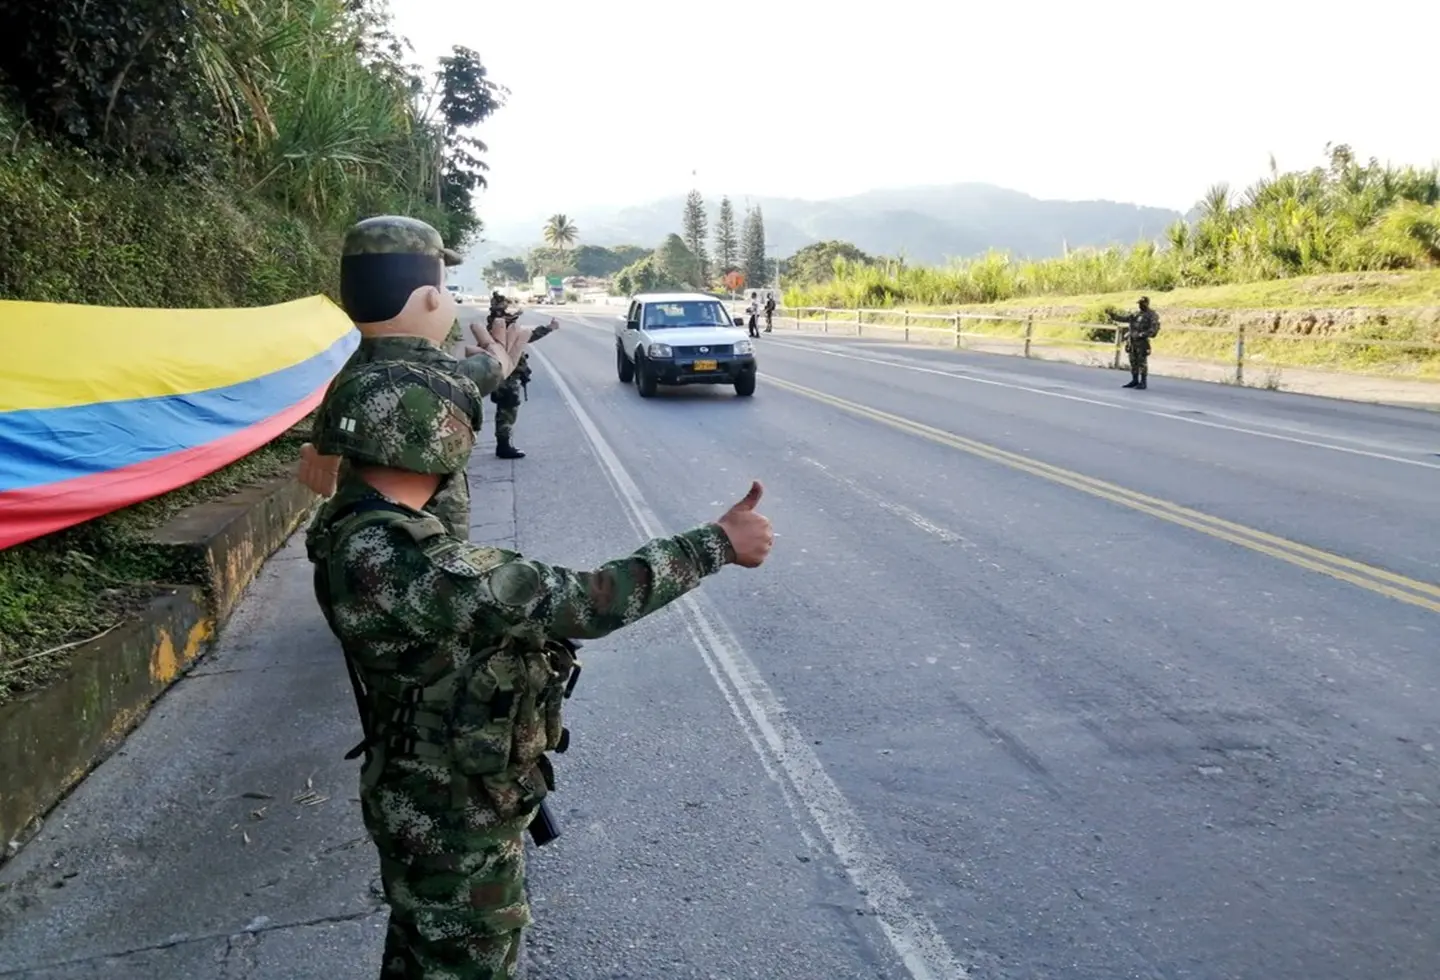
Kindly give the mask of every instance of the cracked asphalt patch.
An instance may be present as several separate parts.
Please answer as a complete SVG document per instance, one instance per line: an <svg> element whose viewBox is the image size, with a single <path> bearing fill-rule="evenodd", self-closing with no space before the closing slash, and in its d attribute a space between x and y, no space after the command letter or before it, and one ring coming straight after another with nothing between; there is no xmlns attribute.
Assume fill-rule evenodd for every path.
<svg viewBox="0 0 1440 980"><path fill-rule="evenodd" d="M0 971L0 976L22 976L46 980L80 980L86 978L214 977L218 980L253 980L270 977L320 977L330 975L335 963L350 958L364 971L364 960L354 952L374 946L386 927L382 909L365 913L289 923L270 923L262 916L241 931L223 935L177 936L166 942L149 947L104 953L79 959L45 964L20 971Z"/></svg>

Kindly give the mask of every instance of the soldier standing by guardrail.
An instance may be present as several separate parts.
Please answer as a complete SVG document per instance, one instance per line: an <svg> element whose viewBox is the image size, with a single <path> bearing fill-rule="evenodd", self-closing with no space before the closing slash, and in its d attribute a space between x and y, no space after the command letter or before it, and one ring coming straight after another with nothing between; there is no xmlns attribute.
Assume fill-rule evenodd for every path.
<svg viewBox="0 0 1440 980"><path fill-rule="evenodd" d="M1123 314L1112 311L1106 313L1112 322L1126 324L1125 348L1129 359L1132 380L1121 387L1143 390L1147 388L1148 368L1148 358L1151 348L1150 340L1160 332L1160 321L1158 316L1150 307L1150 298L1142 296L1138 302L1138 312L1130 314Z"/></svg>

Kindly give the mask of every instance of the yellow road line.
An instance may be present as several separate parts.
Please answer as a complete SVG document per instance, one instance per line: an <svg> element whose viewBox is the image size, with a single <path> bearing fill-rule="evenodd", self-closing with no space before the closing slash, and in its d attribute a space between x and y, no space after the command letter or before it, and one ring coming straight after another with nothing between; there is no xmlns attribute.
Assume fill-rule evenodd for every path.
<svg viewBox="0 0 1440 980"><path fill-rule="evenodd" d="M1009 451L767 374L767 383L839 409L1054 482L1289 563L1440 614L1440 587L1274 535Z"/></svg>

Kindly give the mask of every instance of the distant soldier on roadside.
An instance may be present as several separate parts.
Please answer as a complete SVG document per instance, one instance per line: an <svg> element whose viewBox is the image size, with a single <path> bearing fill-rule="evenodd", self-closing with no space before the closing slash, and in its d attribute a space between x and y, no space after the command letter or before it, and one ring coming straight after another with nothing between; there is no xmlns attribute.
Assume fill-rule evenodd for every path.
<svg viewBox="0 0 1440 980"><path fill-rule="evenodd" d="M514 447L512 440L513 432L522 400L528 399L528 383L534 373L528 362L528 355L522 352L514 371L489 396L496 406L495 419L496 445L495 456L504 459L522 459L527 454ZM490 323L492 329L499 329L519 318L519 313L507 313L508 300L496 290L491 296ZM537 341L559 329L559 322L552 318L551 323L530 329L529 342Z"/></svg>
<svg viewBox="0 0 1440 980"><path fill-rule="evenodd" d="M760 305L757 292L752 291L750 295L750 301L745 310L747 319L748 337L759 338L758 318L760 311Z"/></svg>
<svg viewBox="0 0 1440 980"><path fill-rule="evenodd" d="M1147 388L1148 359L1151 349L1151 341L1160 331L1160 319L1150 306L1150 298L1142 296L1138 302L1138 312L1124 315L1110 310L1108 315L1112 322L1127 324L1124 343L1133 380L1122 387L1143 390Z"/></svg>
<svg viewBox="0 0 1440 980"><path fill-rule="evenodd" d="M322 424L338 434L340 452L358 476L322 506L307 535L307 555L314 564L316 599L345 653L365 737L349 756L364 754L359 795L364 824L377 850L389 915L380 977L398 980L513 980L531 913L525 891L525 834L556 784L549 756L568 747L561 706L576 676L575 641L606 636L674 602L729 564L759 567L774 544L770 522L755 510L764 489L758 484L716 521L654 540L589 572L551 566L507 550L473 546L453 536L424 508L444 480L463 470L474 446L476 399L433 366L378 361L348 375L332 392Z"/></svg>
<svg viewBox="0 0 1440 980"><path fill-rule="evenodd" d="M445 267L459 264L460 256L444 246L440 232L422 220L389 214L360 221L348 231L342 248L340 291L342 308L355 324L363 339L334 379L317 414L311 443L302 448L300 481L320 496L330 496L351 476L337 450L337 433L324 429L329 398L338 383L356 369L377 361L397 361L431 365L453 376L457 385L473 389L476 404L503 384L519 360L528 336L524 329L505 327L500 331L471 329L478 346L467 347L467 358L458 360L445 349L446 329L458 326L455 298L444 287ZM463 470L443 481L427 507L455 537L468 538L470 519L469 481Z"/></svg>

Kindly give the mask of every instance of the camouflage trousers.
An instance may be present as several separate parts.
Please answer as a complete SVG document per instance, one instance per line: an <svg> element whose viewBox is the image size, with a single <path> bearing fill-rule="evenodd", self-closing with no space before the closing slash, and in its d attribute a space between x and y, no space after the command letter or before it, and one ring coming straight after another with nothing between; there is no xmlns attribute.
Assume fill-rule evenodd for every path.
<svg viewBox="0 0 1440 980"><path fill-rule="evenodd" d="M1139 377L1145 376L1148 372L1148 358L1151 346L1149 338L1140 337L1126 341L1126 350L1132 375Z"/></svg>
<svg viewBox="0 0 1440 980"><path fill-rule="evenodd" d="M386 771L374 779L369 771L362 777L361 804L367 829L379 852L381 877L390 910L380 980L516 980L523 934L533 921L525 892L525 846L523 834L533 812L505 819L477 795L457 794L445 769L423 766L405 769L376 760L371 765Z"/></svg>
<svg viewBox="0 0 1440 980"><path fill-rule="evenodd" d="M491 394L490 399L495 406L495 429L497 441L506 443L510 438L517 419L522 398L522 385L518 377L512 374L503 385Z"/></svg>
<svg viewBox="0 0 1440 980"><path fill-rule="evenodd" d="M514 426L518 418L519 404L497 406L495 413L495 432L498 441L508 441L511 437Z"/></svg>

